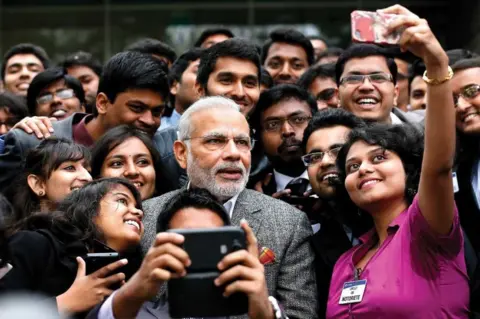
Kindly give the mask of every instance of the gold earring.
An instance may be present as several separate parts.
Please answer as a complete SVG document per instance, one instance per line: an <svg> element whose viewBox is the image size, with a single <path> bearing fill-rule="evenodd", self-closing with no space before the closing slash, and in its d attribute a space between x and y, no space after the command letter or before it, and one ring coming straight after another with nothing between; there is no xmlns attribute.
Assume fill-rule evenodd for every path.
<svg viewBox="0 0 480 319"><path fill-rule="evenodd" d="M44 196L44 191L40 191L39 194L39 196Z"/></svg>

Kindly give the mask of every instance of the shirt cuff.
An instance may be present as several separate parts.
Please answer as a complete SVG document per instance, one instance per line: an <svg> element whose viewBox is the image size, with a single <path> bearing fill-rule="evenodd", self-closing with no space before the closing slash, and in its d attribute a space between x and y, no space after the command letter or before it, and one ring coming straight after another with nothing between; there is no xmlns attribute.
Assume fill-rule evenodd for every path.
<svg viewBox="0 0 480 319"><path fill-rule="evenodd" d="M100 319L116 319L113 312L113 299L116 294L116 290L108 297L99 310L97 318Z"/></svg>

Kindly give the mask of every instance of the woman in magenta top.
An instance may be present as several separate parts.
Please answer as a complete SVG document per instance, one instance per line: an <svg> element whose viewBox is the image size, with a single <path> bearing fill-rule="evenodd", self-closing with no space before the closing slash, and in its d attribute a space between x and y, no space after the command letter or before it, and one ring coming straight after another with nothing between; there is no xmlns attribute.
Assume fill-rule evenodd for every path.
<svg viewBox="0 0 480 319"><path fill-rule="evenodd" d="M427 93L428 107L426 111L424 145L423 139L413 127L377 125L353 131L338 156L337 163L345 178L345 187L352 201L361 209L373 216L375 227L361 238L361 244L348 251L336 263L330 287L326 318L436 318L468 318L469 289L463 247L463 238L453 197L452 168L455 145L455 115L447 56L425 21L401 6L394 6L382 11L402 15L389 26L390 31L406 28L401 37L400 44L403 50L408 50L425 61L428 78L438 80L428 85ZM375 87L394 83L374 83L363 78L363 85L372 85L369 95L376 94L382 97L383 88ZM340 79L341 85L353 85L352 81ZM342 78L349 76L347 60Z"/></svg>

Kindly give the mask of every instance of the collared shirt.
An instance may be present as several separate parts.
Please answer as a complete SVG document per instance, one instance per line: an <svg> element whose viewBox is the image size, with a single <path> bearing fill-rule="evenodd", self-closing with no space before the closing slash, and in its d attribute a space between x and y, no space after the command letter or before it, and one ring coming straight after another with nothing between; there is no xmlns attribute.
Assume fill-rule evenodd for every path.
<svg viewBox="0 0 480 319"><path fill-rule="evenodd" d="M309 180L308 173L306 169L303 174L297 177L293 177L282 174L275 170L273 170L274 176L276 182L277 188L277 192L284 190L288 184L294 180L301 178L303 178ZM309 184L309 189L311 188Z"/></svg>
<svg viewBox="0 0 480 319"><path fill-rule="evenodd" d="M396 115L392 112L391 111L390 116L392 124L396 125L397 124L403 124L403 123L397 115Z"/></svg>
<svg viewBox="0 0 480 319"><path fill-rule="evenodd" d="M223 205L229 215L230 218L232 218L233 211L237 200L240 193L231 198L226 202ZM191 186L191 185L190 181L188 181L186 189L189 190Z"/></svg>
<svg viewBox="0 0 480 319"><path fill-rule="evenodd" d="M161 118L161 124L157 131L159 131L167 128L172 126L176 126L178 123L181 117L181 114L180 114L174 109L171 115L172 116L167 117L165 116Z"/></svg>
<svg viewBox="0 0 480 319"><path fill-rule="evenodd" d="M344 283L354 281L354 270L356 266L378 239L374 228L359 239L363 244L351 249L340 257L335 266L331 282L327 307L327 318L382 318L386 317L390 319L411 318L468 318L469 286L464 254L464 243L456 207L454 209L454 219L451 232L446 236L439 235L433 231L421 212L417 195L412 204L389 225L387 238L360 273L359 280L367 279L366 288L361 302L348 305L340 305L339 302Z"/></svg>
<svg viewBox="0 0 480 319"><path fill-rule="evenodd" d="M94 144L94 140L93 139L89 133L86 128L86 123L93 119L93 115L87 115L78 123L74 125L73 125L72 129L73 137L74 142L85 146L88 147L92 146Z"/></svg>
<svg viewBox="0 0 480 319"><path fill-rule="evenodd" d="M478 208L480 209L480 188L479 190L480 182L480 158L477 158L474 165L472 170L471 181L473 191L475 196L474 197Z"/></svg>

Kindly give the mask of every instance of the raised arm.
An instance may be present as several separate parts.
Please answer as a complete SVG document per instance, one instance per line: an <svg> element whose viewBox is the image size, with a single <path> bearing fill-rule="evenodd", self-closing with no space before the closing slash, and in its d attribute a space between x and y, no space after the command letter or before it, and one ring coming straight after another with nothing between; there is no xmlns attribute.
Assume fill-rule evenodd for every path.
<svg viewBox="0 0 480 319"><path fill-rule="evenodd" d="M427 21L420 18L403 7L396 5L381 11L385 12L402 15L389 25L391 30L397 30L401 28L406 28L401 37L400 44L403 51L407 50L419 57L425 62L428 79L435 79L443 82L439 84L428 84L427 91L428 106L426 110L425 125L425 146L418 195L420 209L427 222L434 231L442 235L447 235L451 231L454 215L454 199L452 179L452 170L455 147L455 112L450 81L445 79L449 77L448 57L429 27Z"/></svg>

